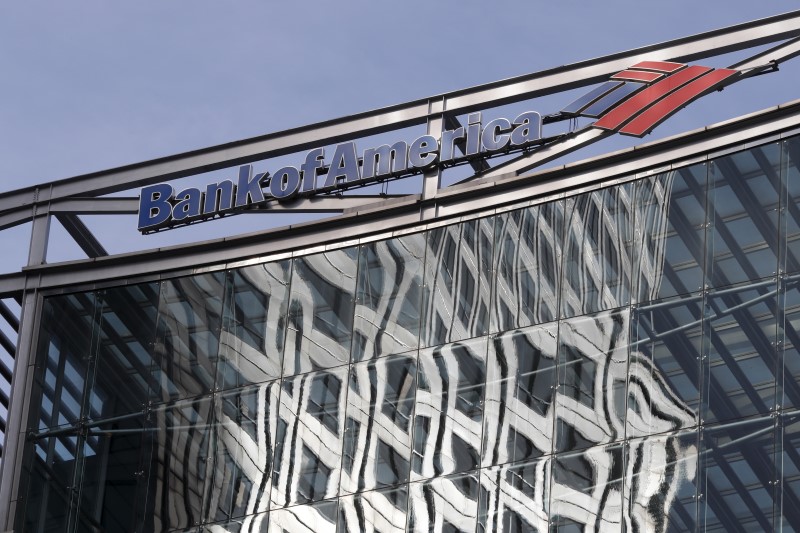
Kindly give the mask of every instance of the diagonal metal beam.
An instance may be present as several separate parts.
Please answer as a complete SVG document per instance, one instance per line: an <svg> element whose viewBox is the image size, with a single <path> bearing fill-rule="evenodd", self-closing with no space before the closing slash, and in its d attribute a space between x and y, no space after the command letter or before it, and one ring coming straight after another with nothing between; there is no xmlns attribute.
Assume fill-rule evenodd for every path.
<svg viewBox="0 0 800 533"><path fill-rule="evenodd" d="M86 254L90 258L106 256L109 254L102 245L80 219L76 215L64 213L60 213L55 216L70 235Z"/></svg>

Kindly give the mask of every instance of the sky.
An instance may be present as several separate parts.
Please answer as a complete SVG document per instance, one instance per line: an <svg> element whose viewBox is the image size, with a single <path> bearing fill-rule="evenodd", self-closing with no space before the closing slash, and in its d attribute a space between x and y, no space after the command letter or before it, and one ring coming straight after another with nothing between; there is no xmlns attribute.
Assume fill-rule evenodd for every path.
<svg viewBox="0 0 800 533"><path fill-rule="evenodd" d="M582 2L438 0L306 2L178 0L140 0L122 3L96 0L47 1L4 2L0 7L0 192L260 135L473 86L769 16L800 8L796 0L621 1ZM684 110L657 129L652 138L677 133L800 98L800 58L788 62L780 72L739 83ZM111 252L157 247L178 242L217 237L252 229L252 215L142 237L135 231L135 219L106 224L107 217L85 217L85 221ZM0 244L6 252L0 260L0 272L18 271L26 253L28 229L25 225L0 233ZM49 262L82 257L56 223L51 230ZM256 223L284 225L292 219ZM621 146L613 143L600 152Z"/></svg>

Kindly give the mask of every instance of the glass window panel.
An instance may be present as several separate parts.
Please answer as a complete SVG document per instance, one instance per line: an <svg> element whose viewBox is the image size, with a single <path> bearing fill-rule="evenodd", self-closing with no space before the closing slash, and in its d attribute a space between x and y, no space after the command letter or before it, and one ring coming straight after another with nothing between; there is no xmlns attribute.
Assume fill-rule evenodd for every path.
<svg viewBox="0 0 800 533"><path fill-rule="evenodd" d="M140 471L144 479L141 485L137 514L140 521L137 530L164 531L174 528L186 528L200 523L204 493L207 487L206 482L212 476L211 468L214 461L210 460L214 403L210 396L201 400L191 401L186 400L157 407L147 413L145 438L143 444L143 462Z"/></svg>
<svg viewBox="0 0 800 533"><path fill-rule="evenodd" d="M706 428L701 434L700 479L702 483L700 507L702 524L708 531L772 531L774 523L773 509L775 505L773 487L777 472L775 466L775 419L769 418L736 422L731 424Z"/></svg>
<svg viewBox="0 0 800 533"><path fill-rule="evenodd" d="M471 470L480 466L479 458L482 432L484 391L486 378L487 339L485 337L420 351L416 401L414 417L414 440L412 464L412 479L418 479Z"/></svg>
<svg viewBox="0 0 800 533"><path fill-rule="evenodd" d="M341 497L339 503L339 524L338 533L403 533L406 529L408 490L406 485L401 487L368 492Z"/></svg>
<svg viewBox="0 0 800 533"><path fill-rule="evenodd" d="M478 520L478 531L483 532L510 533L544 533L548 531L549 484L550 473L549 461L537 461L482 470L481 475L479 515Z"/></svg>
<svg viewBox="0 0 800 533"><path fill-rule="evenodd" d="M555 456L553 460L550 511L551 531L590 531L621 532L623 527L622 501L624 464L623 463L623 448L620 444L601 447L595 447L582 452Z"/></svg>
<svg viewBox="0 0 800 533"><path fill-rule="evenodd" d="M493 265L492 317L491 331L503 331L551 321L558 318L558 302L564 219L564 201L558 201L498 215L495 220L495 241Z"/></svg>
<svg viewBox="0 0 800 533"><path fill-rule="evenodd" d="M660 174L637 182L636 211L635 275L637 280L637 302L648 301L701 290L703 286L706 186L707 167L705 163Z"/></svg>
<svg viewBox="0 0 800 533"><path fill-rule="evenodd" d="M88 292L47 298L44 303L38 344L37 363L34 379L39 398L38 420L32 420L30 426L41 431L50 428L77 424L82 415L87 370L91 356L91 341L97 329L95 294Z"/></svg>
<svg viewBox="0 0 800 533"><path fill-rule="evenodd" d="M632 340L628 376L627 410L626 414L627 436L632 437L662 433L695 426L697 422L700 402L700 356L702 348L702 330L703 296L699 294L684 297L646 303L633 309L632 324Z"/></svg>
<svg viewBox="0 0 800 533"><path fill-rule="evenodd" d="M629 303L631 279L631 250L633 238L633 183L628 183L583 194L567 200L566 209L565 239L561 307L563 318L619 307Z"/></svg>
<svg viewBox="0 0 800 533"><path fill-rule="evenodd" d="M308 505L300 505L284 509L272 511L269 517L269 533L337 533L337 500L319 502Z"/></svg>
<svg viewBox="0 0 800 533"><path fill-rule="evenodd" d="M616 310L563 321L560 328L559 349L559 381L556 399L556 451L569 451L620 440L624 437L625 405L625 389L628 367L628 341L630 313L626 310Z"/></svg>
<svg viewBox="0 0 800 533"><path fill-rule="evenodd" d="M23 502L25 506L25 512L21 519L23 531L33 531L54 532L61 531L68 522L72 503L77 495L73 489L74 485L73 480L78 443L78 437L74 435L63 435L58 437L47 437L36 440L32 447L32 451L26 471L27 477L27 496Z"/></svg>
<svg viewBox="0 0 800 533"><path fill-rule="evenodd" d="M781 229L784 233L782 244L785 248L785 256L782 261L782 268L789 274L800 272L800 137L796 136L783 142L783 165L781 174L786 184L787 195L782 200L782 212L783 220Z"/></svg>
<svg viewBox="0 0 800 533"><path fill-rule="evenodd" d="M288 327L284 360L284 375L292 375L307 371L333 367L348 363L352 336L357 263L357 248L349 248L294 259Z"/></svg>
<svg viewBox="0 0 800 533"><path fill-rule="evenodd" d="M157 387L152 374L154 362L153 341L155 337L159 292L159 286L155 283L147 283L103 290L99 295L102 306L100 319L99 346L96 362L91 377L91 393L89 419L101 419L143 411L148 398L148 391Z"/></svg>
<svg viewBox="0 0 800 533"><path fill-rule="evenodd" d="M422 346L433 346L486 334L489 324L489 301L492 254L492 242L494 237L493 216L433 229L428 233L425 272L423 307Z"/></svg>
<svg viewBox="0 0 800 533"><path fill-rule="evenodd" d="M708 339L707 403L704 407L704 418L707 422L729 420L757 414L767 414L775 408L776 388L777 354L775 346L777 330L777 284L771 281L751 288L713 292L706 294L706 306L705 333Z"/></svg>
<svg viewBox="0 0 800 533"><path fill-rule="evenodd" d="M341 482L342 493L358 492L384 486L408 482L411 457L411 417L416 389L416 358L407 356L391 356L354 365L351 370L347 400L347 422L343 455L345 459Z"/></svg>
<svg viewBox="0 0 800 533"><path fill-rule="evenodd" d="M787 276L781 283L781 307L784 314L780 323L781 329L779 333L779 338L781 345L778 353L782 355L782 378L780 382L782 399L780 406L788 410L800 407L800 280L796 274Z"/></svg>
<svg viewBox="0 0 800 533"><path fill-rule="evenodd" d="M632 531L675 532L694 532L697 526L698 464L698 431L665 434L630 440L626 447L624 506L624 513Z"/></svg>
<svg viewBox="0 0 800 533"><path fill-rule="evenodd" d="M121 532L133 532L138 512L136 502L144 490L143 479L137 474L141 464L145 430L144 414L139 412L92 424L87 429L87 433L82 445L76 482L80 484L80 508L77 518L79 532L99 530Z"/></svg>
<svg viewBox="0 0 800 533"><path fill-rule="evenodd" d="M439 531L449 533L470 533L475 531L478 513L480 472L476 471L437 479L409 484L409 531Z"/></svg>
<svg viewBox="0 0 800 533"><path fill-rule="evenodd" d="M781 492L782 501L780 514L781 526L781 532L795 532L800 531L800 413L795 411L782 414L780 420L783 431L783 437L781 449L781 466L782 470L778 487Z"/></svg>
<svg viewBox="0 0 800 533"><path fill-rule="evenodd" d="M218 387L224 389L269 381L280 377L289 297L290 260L254 265L229 272L227 277L225 313L220 340L220 357L218 371Z"/></svg>
<svg viewBox="0 0 800 533"><path fill-rule="evenodd" d="M359 247L358 277L354 325L353 361L357 361L416 349L419 340L420 310L422 293L425 246L425 233L417 233L393 239L364 244Z"/></svg>
<svg viewBox="0 0 800 533"><path fill-rule="evenodd" d="M274 452L274 441L277 429L279 381L227 391L216 396L215 421L213 428L213 444L210 469L211 475L205 495L204 511L205 521L220 521L269 510Z"/></svg>
<svg viewBox="0 0 800 533"><path fill-rule="evenodd" d="M501 334L491 339L489 344L484 424L483 465L486 466L533 459L551 453L552 447L554 393L557 382L556 371L557 337L558 325L554 323Z"/></svg>
<svg viewBox="0 0 800 533"><path fill-rule="evenodd" d="M213 524L208 524L198 529L198 533L268 533L269 529L269 513L258 513L260 514L250 515L243 517Z"/></svg>
<svg viewBox="0 0 800 533"><path fill-rule="evenodd" d="M715 159L710 167L709 182L709 219L712 224L710 250L713 255L709 265L709 277L712 286L719 287L774 275L777 271L778 226L780 181L780 147L777 142Z"/></svg>
<svg viewBox="0 0 800 533"><path fill-rule="evenodd" d="M324 372L316 372L284 379L282 384L272 487L272 509L329 498L337 495L340 479L345 422L346 393L348 385L348 366Z"/></svg>
<svg viewBox="0 0 800 533"><path fill-rule="evenodd" d="M261 514L244 517L216 523L210 523L198 528L196 533L244 533L248 532L259 533L267 533L269 525L269 513L261 513Z"/></svg>
<svg viewBox="0 0 800 533"><path fill-rule="evenodd" d="M214 387L225 274L218 272L162 281L161 286L157 335L154 349L156 360L154 371L156 389L150 392L154 401L171 401L210 392Z"/></svg>

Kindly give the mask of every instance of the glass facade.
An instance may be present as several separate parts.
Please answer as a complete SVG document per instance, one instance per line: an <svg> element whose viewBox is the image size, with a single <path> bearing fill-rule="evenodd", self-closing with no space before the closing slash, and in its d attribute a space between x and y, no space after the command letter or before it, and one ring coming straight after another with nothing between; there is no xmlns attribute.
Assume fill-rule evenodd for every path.
<svg viewBox="0 0 800 533"><path fill-rule="evenodd" d="M36 532L430 532L800 531L800 138L793 138L550 202L352 247L224 271L45 298L41 318L18 530Z"/></svg>

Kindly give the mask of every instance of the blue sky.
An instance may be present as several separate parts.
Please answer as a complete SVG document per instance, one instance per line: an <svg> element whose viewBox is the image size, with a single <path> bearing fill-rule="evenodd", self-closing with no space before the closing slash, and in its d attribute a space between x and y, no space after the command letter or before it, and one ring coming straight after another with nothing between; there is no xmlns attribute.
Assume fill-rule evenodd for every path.
<svg viewBox="0 0 800 533"><path fill-rule="evenodd" d="M517 1L386 1L295 2L139 0L125 3L93 0L45 1L5 2L0 11L0 192L285 129L617 52L800 8L796 1L710 0L563 2ZM680 113L657 130L657 136L682 131L799 98L800 59L795 59L778 73L726 88L724 97L711 96ZM159 246L167 242L156 236L142 246ZM18 245L24 237L14 234L11 242Z"/></svg>

